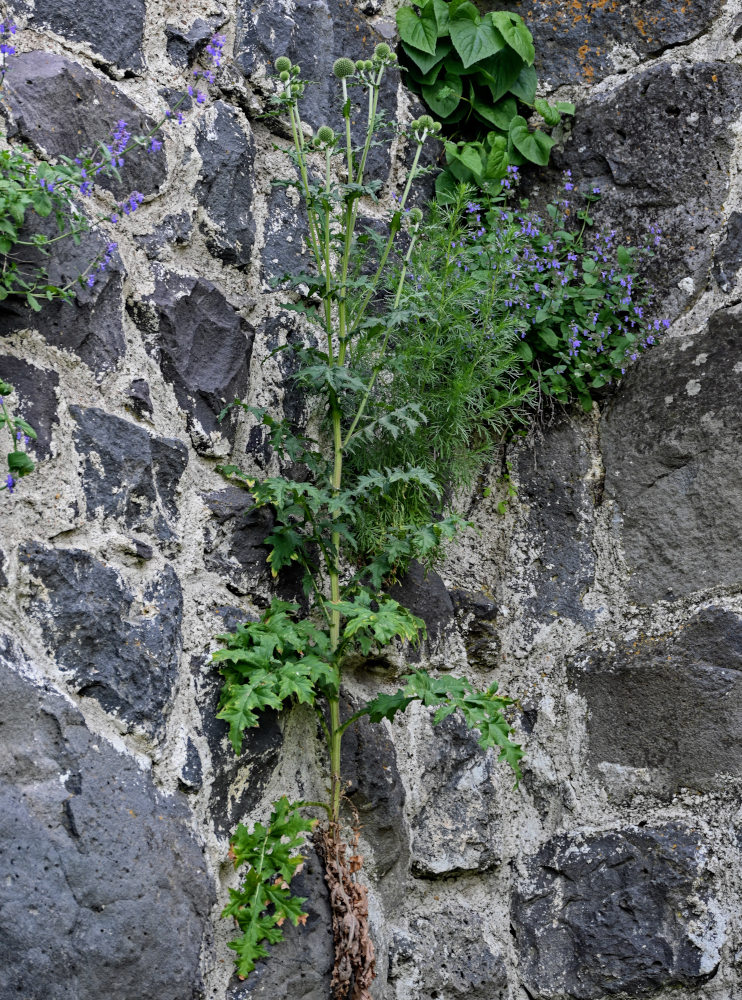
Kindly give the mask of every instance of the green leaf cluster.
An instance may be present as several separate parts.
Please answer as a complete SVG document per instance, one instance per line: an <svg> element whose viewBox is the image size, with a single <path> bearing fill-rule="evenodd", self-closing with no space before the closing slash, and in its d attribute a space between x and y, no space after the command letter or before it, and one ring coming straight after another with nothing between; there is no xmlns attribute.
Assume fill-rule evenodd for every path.
<svg viewBox="0 0 742 1000"><path fill-rule="evenodd" d="M217 717L228 722L230 739L235 752L240 753L245 729L259 725L259 713L269 707L279 710L292 701L313 705L318 693L336 694L339 686L338 670L332 659L326 632L318 628L309 620L297 618L298 605L274 600L258 622L249 622L239 626L235 632L222 634L217 638L224 646L213 654L212 661L218 664L224 680Z"/></svg>
<svg viewBox="0 0 742 1000"><path fill-rule="evenodd" d="M520 15L502 10L481 14L470 0L428 0L422 6L402 7L396 14L407 85L420 94L428 107L441 121L445 135L450 137L445 146L447 171L438 181L438 195L445 199L456 180L481 185L504 177L508 166L530 162L545 166L555 139L540 129L531 130L519 111L519 102L538 114L549 128L559 124L563 114L574 114L574 106L568 102L549 103L536 97L537 77L533 66L535 51L531 34ZM463 138L455 142L457 132Z"/></svg>
<svg viewBox="0 0 742 1000"><path fill-rule="evenodd" d="M305 898L292 895L290 884L303 859L301 848L317 821L304 819L299 811L303 803L291 803L285 796L276 802L267 826L257 821L250 830L243 824L239 825L232 839L230 853L236 869L244 868L240 888L229 890L230 900L221 916L234 918L242 935L228 944L237 954L237 971L242 978L247 977L259 959L269 957L267 947L283 940L283 924L288 920L295 926L307 918L302 909Z"/></svg>
<svg viewBox="0 0 742 1000"><path fill-rule="evenodd" d="M424 671L417 671L403 678L405 686L392 695L381 694L366 705L363 711L373 723L386 718L391 721L397 713L404 712L412 701L417 700L427 707L436 708L432 723L438 724L458 710L468 728L479 730L479 745L484 749L497 747L501 750L497 759L507 762L515 774L517 782L522 777L519 764L523 754L521 746L511 741L512 729L505 716L505 710L516 702L512 699L498 694L498 685L494 683L484 691L478 691L464 678L455 678L448 676L434 678Z"/></svg>
<svg viewBox="0 0 742 1000"><path fill-rule="evenodd" d="M0 377L0 432L4 427L8 431L11 442L11 447L7 455L7 462L8 474L0 485L0 491L5 490L11 493L17 480L33 472L35 465L23 443L27 440L36 440L37 434L34 428L23 418L17 414L13 414L9 408L8 398L14 393L14 387Z"/></svg>

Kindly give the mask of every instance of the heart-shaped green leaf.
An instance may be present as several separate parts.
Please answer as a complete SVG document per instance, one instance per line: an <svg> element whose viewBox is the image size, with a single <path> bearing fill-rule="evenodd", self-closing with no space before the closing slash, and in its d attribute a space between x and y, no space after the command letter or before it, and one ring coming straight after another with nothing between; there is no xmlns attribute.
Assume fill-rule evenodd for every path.
<svg viewBox="0 0 742 1000"><path fill-rule="evenodd" d="M470 3L463 3L449 20L449 32L455 48L461 58L464 69L497 53L505 47L505 41L489 20L480 18L476 8Z"/></svg>
<svg viewBox="0 0 742 1000"><path fill-rule="evenodd" d="M428 0L427 4L422 9L419 16L411 7L403 7L396 13L396 22L402 41L431 55L435 53L438 31L434 8L432 0Z"/></svg>
<svg viewBox="0 0 742 1000"><path fill-rule="evenodd" d="M455 111L461 99L463 87L461 77L447 73L430 86L422 86L422 92L423 98L434 113L443 117L447 117Z"/></svg>
<svg viewBox="0 0 742 1000"><path fill-rule="evenodd" d="M504 11L496 11L489 14L490 20L500 33L506 42L522 59L529 67L533 64L535 57L535 50L531 33L519 15Z"/></svg>

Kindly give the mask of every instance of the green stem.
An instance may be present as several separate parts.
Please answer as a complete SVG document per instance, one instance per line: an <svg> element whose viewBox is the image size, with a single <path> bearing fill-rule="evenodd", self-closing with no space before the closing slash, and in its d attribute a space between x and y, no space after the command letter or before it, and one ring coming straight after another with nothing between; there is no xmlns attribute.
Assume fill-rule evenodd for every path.
<svg viewBox="0 0 742 1000"><path fill-rule="evenodd" d="M372 375L358 410L352 422L342 446L344 450L350 441L357 426L364 412L380 369L387 347L392 326L388 326L385 335ZM397 310L400 300L407 269L417 237L418 229L413 232L409 248L405 256L392 309Z"/></svg>

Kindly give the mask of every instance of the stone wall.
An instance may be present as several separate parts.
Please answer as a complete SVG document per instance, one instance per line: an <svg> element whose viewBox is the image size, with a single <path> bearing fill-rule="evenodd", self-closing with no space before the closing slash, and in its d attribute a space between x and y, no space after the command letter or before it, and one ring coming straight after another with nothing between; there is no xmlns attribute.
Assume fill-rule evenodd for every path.
<svg viewBox="0 0 742 1000"><path fill-rule="evenodd" d="M742 187L737 173L742 143L742 6L738 0L512 0L535 32L543 91L576 101L577 113L551 168L528 178L535 199L556 189L561 168L605 191L600 214L630 236L656 221L667 236L652 273L673 323L669 334L592 413L561 412L509 454L519 497L498 515L500 456L464 506L481 531L452 549L439 575L411 574L401 587L404 600L430 622L424 662L520 694L527 767L520 788L453 718L435 735L423 710L383 729L360 723L347 733L344 767L359 815L380 973L373 992L379 1000L594 1000L631 997L734 1000L741 995L742 736ZM0 1000L239 1000L280 997L326 1000L332 959L326 893L315 857L300 875L310 917L246 983L233 979L227 925L217 918L234 876L226 860L228 833L237 821L265 817L269 801L280 793L311 796L323 783L317 734L309 712L265 718L236 760L214 715L220 681L207 660L213 635L264 608L270 585L261 544L267 526L214 471L227 454L260 475L271 461L263 436L239 420L216 422L222 403L238 394L301 418L302 401L286 394L286 356L270 352L301 333L269 290L269 278L301 258L301 216L291 197L269 183L285 169L266 118L266 66L285 51L321 82L305 113L313 125L334 112L327 72L337 54L360 56L394 33L393 6L335 0L192 2L28 0L14 14L28 28L4 86L9 132L52 155L101 138L117 119L146 124L183 86L184 74L215 28L224 31L234 55L210 108L173 133L163 152L127 164L123 187L140 189L146 202L119 234L120 254L95 288L37 315L5 309L0 319L0 372L17 386L25 415L39 428L39 469L2 506L0 537L0 789ZM394 682L401 664L385 660L356 670L347 681L350 701ZM93 234L54 265L71 276L107 237ZM392 77L384 101L404 115L409 101ZM376 174L393 181L395 164L377 155Z"/></svg>

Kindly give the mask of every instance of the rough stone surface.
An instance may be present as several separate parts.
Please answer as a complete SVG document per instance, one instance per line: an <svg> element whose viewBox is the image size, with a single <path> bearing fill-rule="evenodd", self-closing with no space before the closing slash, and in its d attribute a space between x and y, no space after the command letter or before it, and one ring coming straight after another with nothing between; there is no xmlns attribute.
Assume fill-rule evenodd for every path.
<svg viewBox="0 0 742 1000"><path fill-rule="evenodd" d="M734 285L739 271L742 266L742 212L734 212L730 215L727 225L725 238L715 254L713 271L714 277L722 291L729 292Z"/></svg>
<svg viewBox="0 0 742 1000"><path fill-rule="evenodd" d="M742 484L738 472L742 458L742 407L739 402L742 385L742 313L736 308L715 313L703 332L692 338L668 341L643 359L632 372L605 415L601 436L606 475L606 495L615 499L623 520L622 540L631 575L630 595L642 605L659 600L673 600L707 588L742 584L742 557L737 530L742 514Z"/></svg>
<svg viewBox="0 0 742 1000"><path fill-rule="evenodd" d="M712 787L720 775L742 775L742 616L713 607L698 614L669 637L650 638L643 635L632 642L623 642L610 652L595 651L572 661L567 677L587 702L590 758L594 766L606 762L640 768L657 768L662 782L673 794L681 787L704 789Z"/></svg>
<svg viewBox="0 0 742 1000"><path fill-rule="evenodd" d="M135 596L116 571L79 549L51 549L32 542L22 546L19 557L32 581L31 613L41 624L45 641L75 692L96 699L106 711L116 714L128 724L140 726L151 733L163 729L164 715L177 676L182 618L182 598L179 580L169 564Z"/></svg>
<svg viewBox="0 0 742 1000"><path fill-rule="evenodd" d="M500 832L492 783L493 759L491 753L485 754L477 744L475 736L455 714L433 729L430 720L426 719L425 751L418 763L422 773L417 775L408 809L411 837L411 868L415 875L427 878L449 877L469 872L487 871L500 862Z"/></svg>
<svg viewBox="0 0 742 1000"><path fill-rule="evenodd" d="M6 587L8 583L7 577L5 573L6 563L6 557L4 553L0 549L0 588Z"/></svg>
<svg viewBox="0 0 742 1000"><path fill-rule="evenodd" d="M507 971L503 955L488 944L483 918L474 911L455 904L443 912L431 901L425 914L413 917L408 930L394 932L390 949L390 981L399 1000L414 993L427 998L470 998L474 1000L503 1000L507 995Z"/></svg>
<svg viewBox="0 0 742 1000"><path fill-rule="evenodd" d="M509 0L508 4L498 3L494 7L520 13L533 35L537 54L536 67L540 77L554 86L579 80L588 85L596 83L607 75L624 69L628 60L646 59L670 48L690 42L709 29L721 11L721 0L695 0L682 4L669 0L634 0L630 4L617 0L578 0L572 3L561 0Z"/></svg>
<svg viewBox="0 0 742 1000"><path fill-rule="evenodd" d="M341 765L342 773L350 776L346 794L359 815L364 838L373 846L374 875L377 880L383 878L401 862L406 865L409 855L404 819L405 792L398 769L394 744L381 726L373 725L364 717L349 727L344 736L342 747Z"/></svg>
<svg viewBox="0 0 742 1000"><path fill-rule="evenodd" d="M594 213L596 224L619 229L637 242L647 230L649 220L663 230L663 248L648 271L664 298L663 308L675 314L705 286L711 259L711 237L723 228L721 207L729 187L729 164L734 149L730 130L742 93L742 72L738 67L718 62L700 62L690 66L683 63L652 66L614 90L607 91L579 108L570 140L562 154L557 152L553 161L558 168L570 168L578 188L590 190L596 183L604 194ZM691 142L699 153L690 160L682 154ZM689 277L690 288L683 290L676 286Z"/></svg>
<svg viewBox="0 0 742 1000"><path fill-rule="evenodd" d="M706 869L703 844L697 834L676 824L655 828L630 827L601 834L570 833L551 838L526 864L526 874L513 893L512 917L518 953L520 980L535 1000L591 1000L608 995L642 996L674 986L698 986L717 970L724 930L713 904L712 879Z"/></svg>
<svg viewBox="0 0 742 1000"><path fill-rule="evenodd" d="M451 591L451 597L456 613L458 626L463 634L469 664L479 667L490 667L494 665L501 648L497 626L499 615L499 609L495 601L482 592L473 592L460 588L456 588Z"/></svg>
<svg viewBox="0 0 742 1000"><path fill-rule="evenodd" d="M590 471L590 453L588 444L566 419L544 433L537 433L532 446L522 451L518 459L518 496L530 509L524 531L535 552L532 560L525 570L525 579L530 591L527 605L535 623L557 615L588 623L593 617L580 601L592 583L595 567L592 546L592 528L591 519L593 500L587 478Z"/></svg>
<svg viewBox="0 0 742 1000"><path fill-rule="evenodd" d="M349 0L298 0L287 8L263 0L255 5L239 0L235 42L235 62L247 76L273 75L275 58L285 55L301 65L303 78L313 80L313 86L306 89L301 108L302 119L315 128L327 123L338 131L343 129L341 88L332 74L332 66L337 57L348 56L354 60L371 58L374 46L385 40L371 22ZM386 72L381 88L378 106L392 116L396 113L396 94L400 73L392 68ZM354 142L362 144L366 120L365 97L352 87L349 96L353 102L352 127ZM388 174L390 163L388 154L381 146L371 150L367 162L367 176L381 178Z"/></svg>
<svg viewBox="0 0 742 1000"><path fill-rule="evenodd" d="M3 88L12 119L22 139L53 156L65 155L74 158L82 148L95 148L98 141L107 141L119 120L124 120L133 133L145 133L156 124L110 81L91 72L70 59L43 51L25 53L10 61ZM117 197L124 199L134 189L145 195L154 193L165 179L166 163L164 150L154 153L130 153L121 172L121 184L113 178L101 178L101 184L111 189ZM116 35L101 21L102 30L115 41ZM125 0L134 4L138 0Z"/></svg>
<svg viewBox="0 0 742 1000"><path fill-rule="evenodd" d="M214 284L202 278L184 277L165 271L158 277L154 294L141 305L132 305L131 311L149 339L150 350L158 356L164 377L172 384L178 401L189 417L189 429L200 447L208 449L208 435L230 431L234 424L229 420L219 423L218 416L228 402L245 396L248 386L248 374L254 331Z"/></svg>
<svg viewBox="0 0 742 1000"><path fill-rule="evenodd" d="M220 100L207 113L196 137L196 148L202 160L201 180L196 193L207 216L201 226L210 251L227 263L246 268L251 261L255 229L253 217L253 167L255 151L254 141L247 125L235 111Z"/></svg>
<svg viewBox="0 0 742 1000"><path fill-rule="evenodd" d="M117 518L127 528L144 531L149 527L158 539L165 541L174 536L173 526L177 524L176 492L188 460L188 450L180 440L155 437L134 423L111 415L100 409L71 406L70 413L76 424L75 444L83 462L86 504L89 517L93 518L100 513L105 517Z"/></svg>
<svg viewBox="0 0 742 1000"><path fill-rule="evenodd" d="M441 640L444 629L450 624L454 614L454 607L451 597L438 573L432 570L427 571L417 560L412 560L407 572L397 585L389 588L389 595L425 622L429 641Z"/></svg>
<svg viewBox="0 0 742 1000"><path fill-rule="evenodd" d="M209 747L213 776L210 790L209 813L215 828L221 835L227 835L255 809L278 762L283 740L283 735L276 712L270 709L262 713L259 726L245 731L241 755L236 755L228 739L229 725L217 717L222 680L215 666L201 656L191 661L191 671L194 679L202 729ZM251 618L238 608L227 606L218 609L222 631L229 631Z"/></svg>
<svg viewBox="0 0 742 1000"><path fill-rule="evenodd" d="M21 416L36 430L37 438L29 447L31 453L37 458L47 458L51 452L52 430L58 423L56 390L59 384L58 375L52 370L45 370L18 358L5 355L0 357L0 376L14 386L15 392L13 400L16 405L16 414Z"/></svg>
<svg viewBox="0 0 742 1000"><path fill-rule="evenodd" d="M0 911L0 960L3 970L0 997L46 997L50 1000L155 997L165 1000L196 1000L203 996L198 957L215 893L203 853L189 826L189 814L180 798L163 796L133 760L90 732L81 713L65 697L24 677L29 669L18 647L8 636L0 636L0 668L3 696L0 702L0 875L3 885L3 905Z"/></svg>
<svg viewBox="0 0 742 1000"><path fill-rule="evenodd" d="M184 67L193 65L194 61L204 50L208 41L212 38L218 28L223 23L220 19L214 18L205 19L201 18L196 18L188 29L182 29L173 25L168 25L165 29L165 34L167 38L167 51L170 58L176 65Z"/></svg>
<svg viewBox="0 0 742 1000"><path fill-rule="evenodd" d="M118 253L114 255L106 271L98 275L94 287L82 286L73 302L52 301L39 314L22 305L4 303L0 315L0 336L27 329L37 330L51 346L75 353L93 372L100 373L110 370L125 353L125 339L122 321L123 268ZM82 235L77 247L68 240L61 242L49 268L49 280L61 287L75 282L93 260L100 257L109 241L102 234L91 232Z"/></svg>

